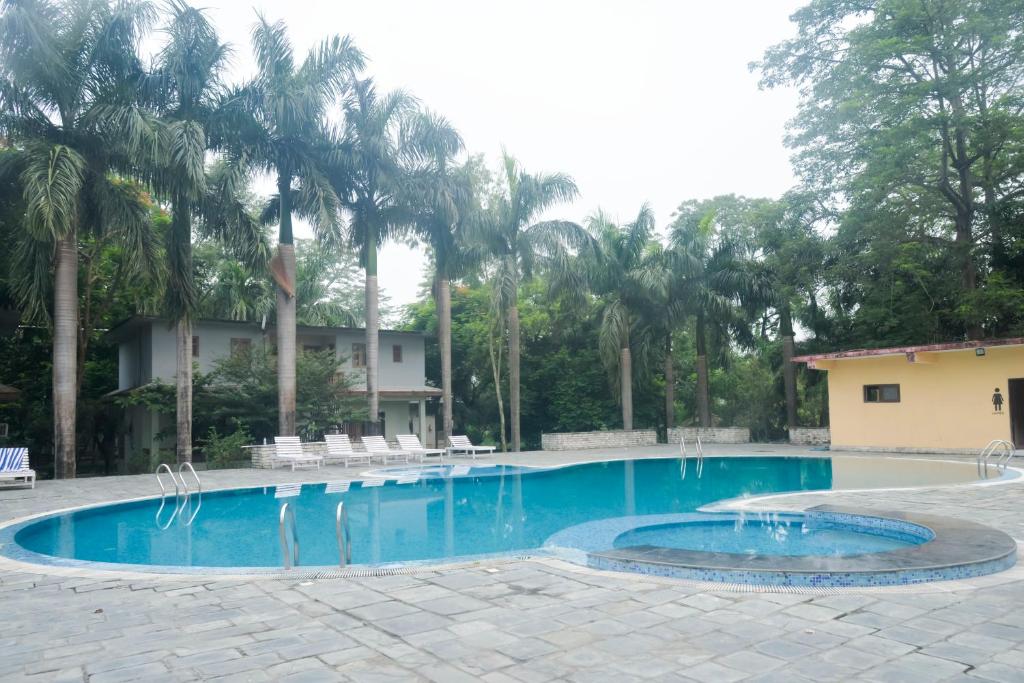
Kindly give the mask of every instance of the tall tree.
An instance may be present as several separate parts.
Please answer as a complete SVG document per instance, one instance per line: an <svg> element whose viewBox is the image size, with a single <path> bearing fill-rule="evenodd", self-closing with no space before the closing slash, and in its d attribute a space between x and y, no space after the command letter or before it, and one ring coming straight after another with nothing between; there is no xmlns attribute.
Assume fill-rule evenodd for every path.
<svg viewBox="0 0 1024 683"><path fill-rule="evenodd" d="M220 164L208 178L205 157L212 148L210 130L223 125L218 116L218 105L223 96L222 77L229 52L204 13L178 0L168 4L167 42L158 56L155 72L146 80L152 101L161 117L158 126L160 143L151 162L155 188L170 201L172 218L166 241L169 263L166 301L167 311L176 327L176 453L178 463L192 460L192 322L198 305L192 251L193 219L198 218L201 226L219 237L252 264L261 265L267 257L262 230L245 205L246 186L244 169Z"/></svg>
<svg viewBox="0 0 1024 683"><path fill-rule="evenodd" d="M980 299L989 257L998 261L1007 243L1007 207L1021 199L1024 164L1019 131L1024 123L1024 13L1016 0L920 0L874 0L852 3L845 0L816 0L792 15L799 35L768 50L759 65L765 86L798 85L804 96L788 142L798 150L796 167L811 186L839 194L846 203L863 211L907 213L907 222L895 222L883 241L933 243L955 257L960 281L960 335L981 336L985 321Z"/></svg>
<svg viewBox="0 0 1024 683"><path fill-rule="evenodd" d="M478 253L473 249L467 234L471 229L472 221L479 217L481 210L474 179L476 163L473 159L462 166L454 166L452 156L447 153L435 159L418 175L415 184L417 214L416 228L429 244L434 263L434 283L433 288L438 320L438 343L440 355L444 434L449 437L453 432L452 350L451 283L475 263Z"/></svg>
<svg viewBox="0 0 1024 683"><path fill-rule="evenodd" d="M379 289L377 271L378 248L384 242L412 228L416 219L415 198L412 171L417 164L454 156L462 149L462 139L444 119L418 112L416 99L401 90L380 95L371 79L357 80L344 100L344 138L335 162L332 177L351 214L350 235L366 271L366 382L368 417L373 424L379 423L378 355L379 349Z"/></svg>
<svg viewBox="0 0 1024 683"><path fill-rule="evenodd" d="M140 273L154 267L148 199L133 184L121 182L111 172L131 170L126 148L145 136L137 125L135 92L141 69L135 48L153 18L150 5L124 1L88 0L72 3L58 3L45 0L6 0L0 18L0 131L12 142L16 156L5 170L17 174L25 204L25 226L32 241L22 245L36 255L47 249L53 256L53 389L55 474L59 479L76 476L76 405L78 388L79 300L79 236L117 233L142 258L136 263ZM33 277L22 282L22 298L39 298L45 289L39 260L25 259L36 265Z"/></svg>
<svg viewBox="0 0 1024 683"><path fill-rule="evenodd" d="M521 446L520 418L521 408L520 383L520 329L518 292L521 281L531 278L537 257L564 239L570 247L581 242L583 229L574 223L557 220L538 220L546 211L560 203L570 201L577 196L577 188L573 180L565 174L528 174L511 155L503 153L504 191L494 202L490 218L479 226L479 238L494 259L499 307L506 319L509 354L509 390L512 451L519 451Z"/></svg>
<svg viewBox="0 0 1024 683"><path fill-rule="evenodd" d="M823 274L824 240L816 229L816 224L820 216L813 195L790 193L778 201L766 202L752 211L755 228L754 241L760 279L763 284L762 301L777 312L779 338L782 348L782 371L786 410L786 424L791 429L798 426L797 384L796 367L792 361L795 348L794 321L802 315L813 329L813 306L808 302L815 302Z"/></svg>
<svg viewBox="0 0 1024 683"><path fill-rule="evenodd" d="M695 319L695 333L698 418L702 427L712 427L712 419L709 382L708 345L709 332L717 332L716 336L728 338L728 329L735 319L734 309L742 294L750 289L749 271L743 264L745 253L744 237L735 227L747 220L743 215L746 210L745 202L732 195L704 201L688 201L681 205L670 228L671 262L681 283L681 304Z"/></svg>
<svg viewBox="0 0 1024 683"><path fill-rule="evenodd" d="M300 211L311 219L314 228L322 238L335 239L340 228L340 203L326 172L327 161L338 142L327 128L327 111L348 88L363 65L364 57L347 36L328 38L312 49L301 64L297 66L283 21L270 24L261 16L251 34L258 72L254 80L229 96L228 108L233 110L225 136L235 149L240 161L276 175L277 195L265 216L279 219L278 250L271 262L271 271L277 286L276 324L277 338L277 367L279 386L279 430L282 435L293 435L295 431L296 359L296 264L292 223L293 212Z"/></svg>
<svg viewBox="0 0 1024 683"><path fill-rule="evenodd" d="M618 390L624 430L633 430L633 403L634 363L637 359L634 349L639 340L633 333L640 321L640 311L663 291L667 283L659 263L650 257L649 248L655 228L654 216L649 206L644 204L633 221L618 226L606 213L599 211L587 219L586 228L590 238L579 247L579 256L570 261L570 268L555 268L551 276L568 291L588 291L599 298L601 320L599 342L602 360L609 372L613 388ZM649 354L642 355L644 361Z"/></svg>

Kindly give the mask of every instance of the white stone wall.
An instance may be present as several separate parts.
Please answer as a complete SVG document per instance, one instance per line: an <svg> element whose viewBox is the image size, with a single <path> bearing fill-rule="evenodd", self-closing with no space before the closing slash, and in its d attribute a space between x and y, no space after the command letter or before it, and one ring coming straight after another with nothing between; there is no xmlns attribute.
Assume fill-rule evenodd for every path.
<svg viewBox="0 0 1024 683"><path fill-rule="evenodd" d="M828 445L831 441L831 436L829 428L791 428L789 431L789 441L791 444L804 445Z"/></svg>
<svg viewBox="0 0 1024 683"><path fill-rule="evenodd" d="M693 444L699 436L702 443L724 443L729 444L750 442L750 432L748 428L734 427L713 427L709 428L673 428L668 430L668 443L679 443L681 437L685 438L686 442Z"/></svg>
<svg viewBox="0 0 1024 683"><path fill-rule="evenodd" d="M271 459L275 451L275 446L271 444L246 447L245 450L251 453L252 467L259 469L272 469L272 463ZM302 443L303 454L326 456L326 443L322 442L310 442L308 443ZM357 445L354 450L361 450Z"/></svg>
<svg viewBox="0 0 1024 683"><path fill-rule="evenodd" d="M657 436L655 430L615 430L613 431L604 431L561 433L542 434L542 449L555 451L560 450L589 449L620 447L657 445Z"/></svg>

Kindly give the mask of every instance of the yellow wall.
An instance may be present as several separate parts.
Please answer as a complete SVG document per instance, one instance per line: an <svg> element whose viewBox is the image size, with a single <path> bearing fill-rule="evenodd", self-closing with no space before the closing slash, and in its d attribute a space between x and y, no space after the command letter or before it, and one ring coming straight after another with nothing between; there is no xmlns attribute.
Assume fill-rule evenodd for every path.
<svg viewBox="0 0 1024 683"><path fill-rule="evenodd" d="M1011 439L1007 379L1024 377L1024 347L987 347L985 356L977 357L974 350L917 354L918 362L909 362L905 354L817 362L817 369L828 371L831 438L833 448L858 447L936 450L956 449L979 450L993 439ZM864 403L863 386L868 384L900 384L901 397L900 403ZM1003 412L995 413L991 399L996 386L1004 396Z"/></svg>

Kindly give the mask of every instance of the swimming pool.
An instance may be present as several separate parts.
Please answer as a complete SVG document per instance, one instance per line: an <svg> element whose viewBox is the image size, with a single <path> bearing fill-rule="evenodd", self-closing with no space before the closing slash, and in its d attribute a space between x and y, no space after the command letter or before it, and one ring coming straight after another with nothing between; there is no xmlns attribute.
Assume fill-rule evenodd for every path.
<svg viewBox="0 0 1024 683"><path fill-rule="evenodd" d="M63 566L181 572L278 572L284 563L279 522L284 502L295 512L295 525L301 548L297 564L302 567L338 567L340 555L335 526L337 503L344 501L351 533L351 564L371 567L446 562L489 556L548 552L553 539L569 534L576 549L587 546L592 525L607 529L626 520L637 520L616 533L668 533L670 529L644 530L662 518L690 517L701 507L724 499L788 492L828 490L851 480L860 483L862 469L874 469L883 485L887 483L880 460L774 456L707 458L700 476L674 458L593 462L550 468L501 465L454 465L389 468L367 474L388 479L298 485L239 489L205 493L200 508L191 507L173 518L173 496L162 512L159 497L92 507L39 517L0 529L0 553L17 560ZM913 482L908 482L903 465L887 470L901 482L920 485L941 481L968 481L976 476L969 467L944 468L921 462ZM824 543L850 543L844 552L858 553L858 539L821 537ZM716 551L723 537L694 542L701 550ZM610 537L600 551L625 547ZM769 533L789 533L776 526Z"/></svg>
<svg viewBox="0 0 1024 683"><path fill-rule="evenodd" d="M732 517L683 523L650 525L629 530L616 537L612 544L615 549L645 546L701 551L712 549L716 552L749 555L766 555L840 557L899 550L931 541L935 533L924 527L895 528L856 526L799 515L762 518Z"/></svg>
<svg viewBox="0 0 1024 683"><path fill-rule="evenodd" d="M337 502L344 500L351 532L353 564L378 565L527 552L540 548L549 536L564 528L592 520L621 516L692 511L709 502L744 495L831 488L833 466L829 458L756 457L752 458L707 458L702 477L696 478L691 461L689 474L683 479L677 458L600 462L524 472L522 468L497 466L478 476L423 478L411 483L385 482L381 487L354 481L347 493L327 493L325 484L306 484L296 498L276 499L274 486L206 493L193 525L186 526L182 515L164 531L155 521L158 498L78 510L41 519L17 529L5 555L16 547L28 552L27 560L53 562L49 558L96 563L169 567L252 568L280 568L284 562L279 539L279 512L282 501L294 508L302 566L338 566L340 553L334 528Z"/></svg>

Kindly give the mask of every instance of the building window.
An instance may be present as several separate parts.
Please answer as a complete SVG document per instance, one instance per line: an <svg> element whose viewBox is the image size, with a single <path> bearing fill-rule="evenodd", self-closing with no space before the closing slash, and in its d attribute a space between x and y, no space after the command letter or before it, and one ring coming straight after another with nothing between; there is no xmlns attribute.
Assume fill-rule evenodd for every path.
<svg viewBox="0 0 1024 683"><path fill-rule="evenodd" d="M392 349L393 351L393 363L403 363L403 350L401 345L393 345Z"/></svg>
<svg viewBox="0 0 1024 683"><path fill-rule="evenodd" d="M230 343L230 348L231 356L246 355L250 354L251 350L251 339L247 338L231 338Z"/></svg>
<svg viewBox="0 0 1024 683"><path fill-rule="evenodd" d="M303 344L302 347L303 352L312 353L317 353L327 351L333 352L335 348L334 344L322 344L310 343L308 344Z"/></svg>
<svg viewBox="0 0 1024 683"><path fill-rule="evenodd" d="M366 368L366 347L365 343L352 343L352 355L351 357L352 367L357 368Z"/></svg>
<svg viewBox="0 0 1024 683"><path fill-rule="evenodd" d="M199 357L199 336L192 336L192 357Z"/></svg>
<svg viewBox="0 0 1024 683"><path fill-rule="evenodd" d="M896 403L900 402L900 385L896 384L882 384L878 385L864 385L864 401L870 403Z"/></svg>

